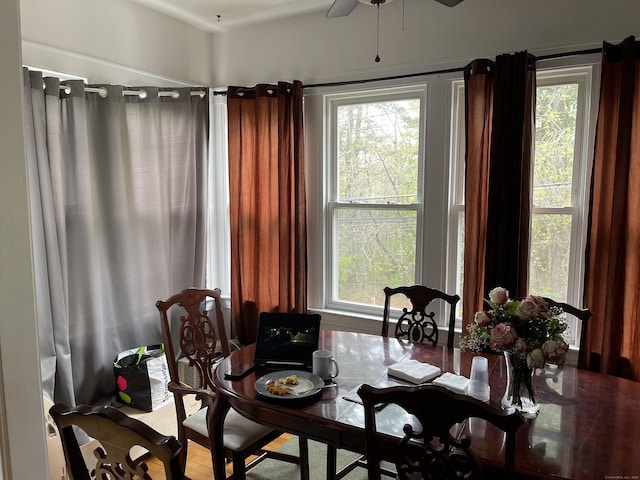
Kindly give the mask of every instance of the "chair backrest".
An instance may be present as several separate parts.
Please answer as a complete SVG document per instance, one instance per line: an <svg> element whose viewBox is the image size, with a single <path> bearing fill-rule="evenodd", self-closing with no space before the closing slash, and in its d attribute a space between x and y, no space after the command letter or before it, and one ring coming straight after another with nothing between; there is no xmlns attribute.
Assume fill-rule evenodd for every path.
<svg viewBox="0 0 640 480"><path fill-rule="evenodd" d="M579 308L564 302L558 301L551 298L542 296L542 297L549 305L561 308L564 312L577 318L580 322L580 334L579 349L577 367L581 369L586 369L588 366L588 360L586 357L586 353L584 349L584 344L587 331L588 321L592 316L591 310L587 308ZM521 300L524 298L521 297L516 300Z"/></svg>
<svg viewBox="0 0 640 480"><path fill-rule="evenodd" d="M396 295L404 295L410 302L411 308L405 307L397 321L395 331L395 338L405 338L417 342L430 342L435 346L438 342L438 330L434 311L427 312L427 308L432 301L439 299L447 303L449 310L447 346L453 348L455 322L456 306L460 299L459 295L450 295L441 291L421 285L401 286L396 288L384 287L385 299L382 330L382 336L388 336L392 297Z"/></svg>
<svg viewBox="0 0 640 480"><path fill-rule="evenodd" d="M502 410L465 395L459 395L436 385L404 386L377 388L364 384L359 388L358 393L364 403L365 419L365 449L370 480L380 480L380 460L394 462L400 479L416 478L415 474L421 474L421 478L437 478L442 479L465 478L469 479L484 478L482 466L473 454L471 438L463 434L459 438L457 425L472 417L483 419L505 432L505 453L504 478L513 478L515 467L515 432L526 420L516 409ZM378 415L383 415L389 404L397 405L417 419L419 425L404 424L402 438L382 433L377 429L376 418L378 404L388 404Z"/></svg>
<svg viewBox="0 0 640 480"><path fill-rule="evenodd" d="M583 369L587 368L587 360L584 348L584 344L586 336L588 321L592 316L591 310L587 308L579 308L569 304L546 297L542 298L551 306L556 306L562 308L565 313L575 316L580 322L580 333L579 350L577 367Z"/></svg>
<svg viewBox="0 0 640 480"><path fill-rule="evenodd" d="M230 346L224 323L219 289L210 290L205 289L188 288L164 301L157 301L156 306L160 313L163 337L171 381L179 385L180 381L176 351L195 369L198 378L198 387L215 390L213 379L214 366L221 358L230 355ZM172 317L178 317L179 325L172 326ZM209 311L213 311L213 320L209 314Z"/></svg>
<svg viewBox="0 0 640 480"><path fill-rule="evenodd" d="M164 464L164 477L168 480L183 480L183 476L179 455L182 447L175 437L162 435L144 423L128 416L117 409L109 406L87 406L69 407L58 402L49 411L59 430L70 480L90 480L95 478L112 480L137 478L150 479L144 455L132 459L130 452L133 447L142 447ZM78 427L98 443L93 453L96 463L88 466L80 448L74 427Z"/></svg>

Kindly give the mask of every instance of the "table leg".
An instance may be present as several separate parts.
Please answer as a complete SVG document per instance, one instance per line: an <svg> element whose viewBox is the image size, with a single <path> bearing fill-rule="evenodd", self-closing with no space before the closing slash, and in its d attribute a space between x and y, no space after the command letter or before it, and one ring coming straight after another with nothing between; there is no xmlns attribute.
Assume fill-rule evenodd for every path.
<svg viewBox="0 0 640 480"><path fill-rule="evenodd" d="M327 480L336 480L337 464L337 448L331 445L327 445L327 469L326 476Z"/></svg>
<svg viewBox="0 0 640 480"><path fill-rule="evenodd" d="M301 480L310 480L309 457L308 439L304 437L299 437L299 452L300 464Z"/></svg>

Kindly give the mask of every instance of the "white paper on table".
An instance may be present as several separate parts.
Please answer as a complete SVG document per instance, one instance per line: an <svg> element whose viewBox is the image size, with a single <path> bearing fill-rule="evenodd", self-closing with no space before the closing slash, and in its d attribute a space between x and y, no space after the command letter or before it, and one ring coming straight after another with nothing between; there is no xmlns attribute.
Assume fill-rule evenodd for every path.
<svg viewBox="0 0 640 480"><path fill-rule="evenodd" d="M432 382L434 385L438 385L459 394L467 394L468 387L470 380L463 376L454 374L449 372L446 372Z"/></svg>
<svg viewBox="0 0 640 480"><path fill-rule="evenodd" d="M426 363L411 359L388 366L388 375L408 381L417 384L426 382L440 375L442 370L439 367Z"/></svg>

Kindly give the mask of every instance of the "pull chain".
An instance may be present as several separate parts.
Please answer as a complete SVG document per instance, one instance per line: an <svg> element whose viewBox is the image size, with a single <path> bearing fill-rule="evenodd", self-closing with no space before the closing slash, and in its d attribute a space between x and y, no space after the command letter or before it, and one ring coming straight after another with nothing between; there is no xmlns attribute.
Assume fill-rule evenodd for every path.
<svg viewBox="0 0 640 480"><path fill-rule="evenodd" d="M379 40L380 20L380 2L378 2L377 5L377 25L376 46L376 53L375 62L380 62L379 51Z"/></svg>

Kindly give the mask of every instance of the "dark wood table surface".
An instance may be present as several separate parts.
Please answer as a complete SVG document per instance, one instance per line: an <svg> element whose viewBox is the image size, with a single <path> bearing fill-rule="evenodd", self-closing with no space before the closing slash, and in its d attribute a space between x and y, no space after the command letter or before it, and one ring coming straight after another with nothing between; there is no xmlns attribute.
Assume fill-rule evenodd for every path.
<svg viewBox="0 0 640 480"><path fill-rule="evenodd" d="M516 443L516 468L519 478L618 479L640 480L640 383L568 367L560 369L550 366L536 375L534 381L541 409L538 416L526 422L518 431ZM215 382L221 398L216 407L221 412L231 407L252 420L297 435L301 435L326 444L364 454L364 423L362 406L342 397L354 392L363 383L379 386L389 386L405 383L387 376L386 367L401 360L412 358L439 366L443 372L453 372L469 377L473 353L458 350L404 342L391 338L353 332L323 331L318 348L332 350L341 370L333 387L324 388L319 395L307 399L269 400L258 395L254 387L256 380L268 371L255 371L239 381L224 380L224 372L238 362L252 362L255 345L250 345L234 353L218 366ZM471 419L463 428L472 439L473 452L486 464L500 464L503 460L503 433L478 419ZM506 383L504 360L501 356L488 354L492 405L499 407ZM391 432L400 430L407 419L386 407L379 412L378 426ZM219 449L214 467L216 478L224 478L223 452ZM222 425L218 424L213 435L221 439Z"/></svg>

